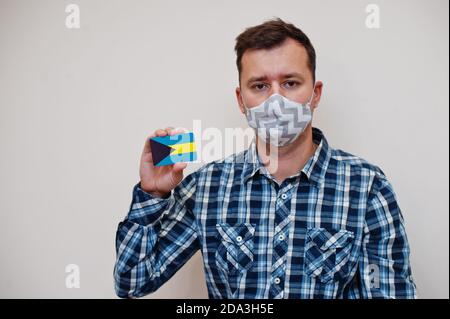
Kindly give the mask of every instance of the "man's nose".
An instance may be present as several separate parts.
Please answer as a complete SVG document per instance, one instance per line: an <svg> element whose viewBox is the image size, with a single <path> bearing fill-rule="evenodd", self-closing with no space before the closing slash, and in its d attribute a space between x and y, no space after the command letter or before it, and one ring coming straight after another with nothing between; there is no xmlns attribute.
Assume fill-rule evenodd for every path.
<svg viewBox="0 0 450 319"><path fill-rule="evenodd" d="M281 87L277 82L273 82L275 83L272 83L270 92L269 93L270 95L268 96L274 95L272 94L277 94L282 95L281 88Z"/></svg>

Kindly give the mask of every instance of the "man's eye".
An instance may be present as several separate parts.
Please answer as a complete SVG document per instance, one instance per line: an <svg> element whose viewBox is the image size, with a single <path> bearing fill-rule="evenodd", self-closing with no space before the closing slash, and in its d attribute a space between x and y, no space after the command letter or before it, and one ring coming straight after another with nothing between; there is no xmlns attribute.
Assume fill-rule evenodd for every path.
<svg viewBox="0 0 450 319"><path fill-rule="evenodd" d="M266 85L264 84L255 84L254 86L253 84L253 89L257 90L258 91L263 91L261 90L265 89Z"/></svg>
<svg viewBox="0 0 450 319"><path fill-rule="evenodd" d="M285 83L285 87L288 88L293 88L297 86L298 84L298 82L294 81L288 81L286 82Z"/></svg>

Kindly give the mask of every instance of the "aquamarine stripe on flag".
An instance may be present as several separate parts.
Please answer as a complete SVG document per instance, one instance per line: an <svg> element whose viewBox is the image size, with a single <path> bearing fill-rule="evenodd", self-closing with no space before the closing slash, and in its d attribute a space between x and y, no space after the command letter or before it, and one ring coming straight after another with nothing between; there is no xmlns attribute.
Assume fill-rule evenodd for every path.
<svg viewBox="0 0 450 319"><path fill-rule="evenodd" d="M184 153L173 155L168 156L166 157L161 161L157 164L154 166L159 166L170 165L179 162L188 162L197 160L197 153L195 152L191 152L189 153Z"/></svg>

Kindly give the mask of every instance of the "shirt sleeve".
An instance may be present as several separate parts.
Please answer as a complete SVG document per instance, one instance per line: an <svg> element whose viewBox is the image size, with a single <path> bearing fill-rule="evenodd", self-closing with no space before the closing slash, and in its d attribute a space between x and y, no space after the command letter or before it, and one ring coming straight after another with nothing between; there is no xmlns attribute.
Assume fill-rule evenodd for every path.
<svg viewBox="0 0 450 319"><path fill-rule="evenodd" d="M391 185L383 174L377 173L368 200L365 223L365 227L362 245L362 254L357 273L344 297L353 298L413 299L417 298L416 286L412 277L409 257L410 251L402 214L397 202L395 194Z"/></svg>
<svg viewBox="0 0 450 319"><path fill-rule="evenodd" d="M156 198L142 190L139 183L133 188L133 199L128 213L124 220L118 225L116 236L116 251L117 255L114 269L115 289L117 295L122 298L137 298L155 291L176 273L191 257L199 248L197 229L193 212L195 201L196 178L194 173L185 178L172 192L168 198Z"/></svg>

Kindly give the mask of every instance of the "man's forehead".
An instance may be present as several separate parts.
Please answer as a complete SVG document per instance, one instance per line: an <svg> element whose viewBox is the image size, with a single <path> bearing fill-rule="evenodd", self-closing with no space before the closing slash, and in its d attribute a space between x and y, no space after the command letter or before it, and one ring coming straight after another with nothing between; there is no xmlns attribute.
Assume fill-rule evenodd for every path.
<svg viewBox="0 0 450 319"><path fill-rule="evenodd" d="M264 76L269 77L284 77L287 75L296 73L305 76L308 71L308 56L306 50L303 46L292 40L293 41L286 41L280 46L269 49L259 49L249 50L244 53L242 57L242 73L247 77L260 77Z"/></svg>

